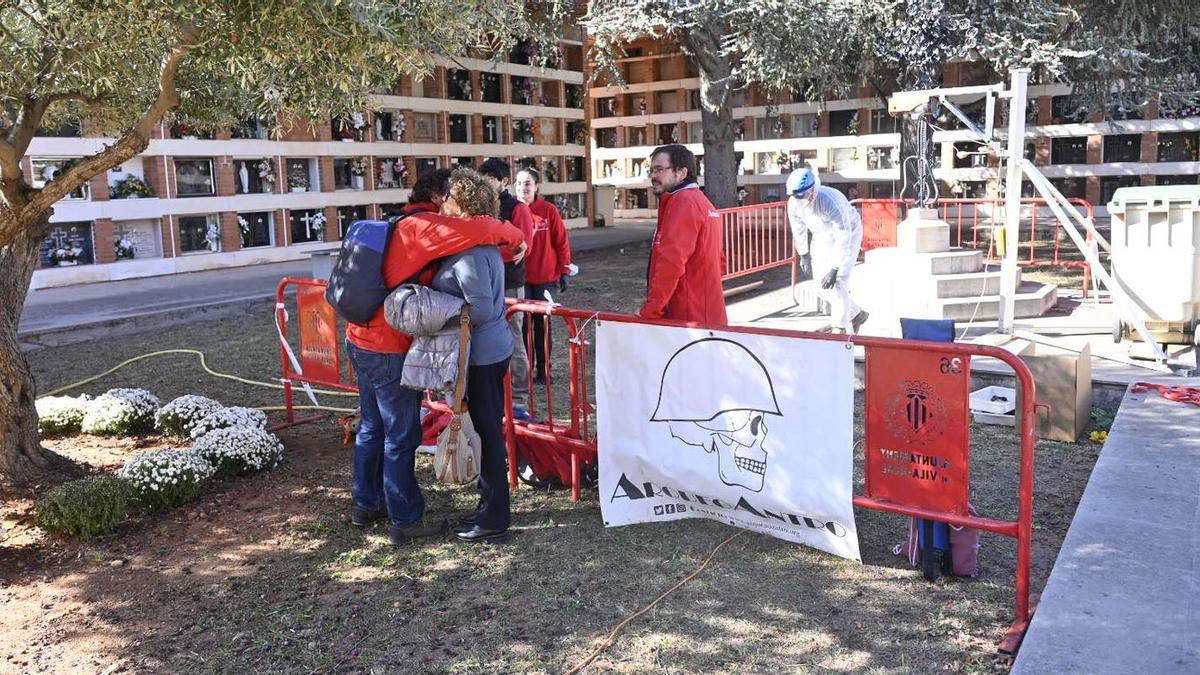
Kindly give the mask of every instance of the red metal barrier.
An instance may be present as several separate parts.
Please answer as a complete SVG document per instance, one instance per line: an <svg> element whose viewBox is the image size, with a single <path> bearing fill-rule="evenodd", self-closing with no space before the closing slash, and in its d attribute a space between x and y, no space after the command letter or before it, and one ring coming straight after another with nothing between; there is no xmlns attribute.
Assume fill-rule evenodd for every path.
<svg viewBox="0 0 1200 675"><path fill-rule="evenodd" d="M721 210L727 270L722 280L732 279L791 263L794 256L785 202L774 202ZM1005 200L1001 198L963 199L939 199L936 207L941 218L951 225L952 245L984 250L986 259L993 263L999 260L990 234L1005 224ZM1087 298L1091 285L1091 269L1085 260L1065 260L1060 246L1065 236L1060 223L1053 217L1039 212L1047 206L1046 200L1039 198L1022 198L1022 209L1028 209L1028 216L1022 215L1020 265L1078 268L1083 271L1083 296ZM896 226L904 217L913 200L883 199L857 199L850 202L860 209L863 226L862 251L896 246ZM1054 223L1053 242L1048 252L1038 245L1036 235L1039 219ZM1083 210L1087 218L1094 219L1094 209L1088 201L1071 197L1070 202ZM1094 240L1090 232L1085 235L1089 242Z"/></svg>
<svg viewBox="0 0 1200 675"><path fill-rule="evenodd" d="M1000 534L1017 539L1016 617L1000 646L1005 652L1016 653L1031 618L1030 580L1032 535L1036 389L1031 372L1018 356L992 346L853 336L853 344L864 349L866 400L865 472L868 477L867 494L853 496L855 506L912 517L925 518ZM611 313L571 309L539 302L510 302L509 313L539 314L562 322L545 343L552 350L555 338L568 352L566 415L556 414L552 371L546 375L544 416L537 405L531 411L540 423L513 421L510 383L506 381L507 437L511 486L517 487L518 443L527 457L558 464L560 476L568 464L573 500L580 497L582 465L596 461L597 449L587 367L594 357L588 326L597 321L695 327L739 333L782 337L845 341L847 336L741 326L704 326ZM996 358L1013 369L1020 389L1018 517L1011 521L969 515L965 507L969 470L967 449L956 445L968 443L969 420L958 400L965 397L972 356ZM297 287L302 327L308 320L314 324L300 331L300 373L292 366L287 348L281 351L287 426L315 420L321 416L295 418L292 384L305 382L344 391L356 391L349 369L342 369L337 350L328 351L329 337L342 335L335 316L323 309L315 289L324 289L324 280L284 278L278 287L276 315L282 338L287 339L286 291L290 285ZM921 482L933 476L904 476L894 469L905 449L905 433L909 442L921 441L932 466L955 465L945 477L955 482L944 494ZM930 443L920 424L902 434L886 418L888 414L938 419L938 443ZM943 403L922 413L912 406L928 405L936 388ZM518 374L529 379L533 393L531 373Z"/></svg>
<svg viewBox="0 0 1200 675"><path fill-rule="evenodd" d="M855 506L980 529L1017 539L1016 618L1000 646L1005 652L1016 653L1031 616L1030 583L1035 432L1034 428L1036 392L1033 376L1024 362L1010 352L992 346L853 336L853 344L864 348L867 375L865 398L873 407L867 411L866 475L875 477L868 485L868 494L854 496ZM970 422L965 407L971 357L993 357L1014 369L1021 394L1018 518L1011 521L968 515L966 505L970 457L964 447L952 452L955 442L967 443ZM846 336L752 327L699 326L663 320L646 320L635 316L573 309L532 302L516 302L509 305L509 312L559 317L564 321L570 346L570 423L565 425L527 425L509 420L510 485L516 488L517 438L524 430L572 462L572 498L579 497L578 466L584 457L595 457L597 442L586 421L595 411L587 394L586 362L591 341L585 328L589 322L606 321L652 325L701 327L738 333L829 340L845 340ZM881 479L904 447L885 434L887 420L871 422L870 416L881 414L880 407L928 394L932 385L921 378L923 364L948 377L946 402L935 413L939 415L937 462L956 463L948 475L956 481L953 490L933 498L933 490L904 486L904 479ZM552 384L548 379L545 393L548 402L553 399ZM572 430L560 434L552 426ZM963 405L952 404L956 397Z"/></svg>
<svg viewBox="0 0 1200 675"><path fill-rule="evenodd" d="M1006 220L1005 200L1001 198L938 199L936 206L942 219L951 225L951 245L984 250L987 261L994 263L999 261L1000 257L993 243L992 233L1004 227ZM1083 272L1083 297L1088 297L1091 280L1091 268L1085 260L1066 260L1062 255L1061 244L1066 235L1062 230L1062 224L1053 216L1040 213L1043 208L1048 208L1046 200L1041 198L1021 198L1021 208L1028 211L1028 217L1023 212L1019 228L1021 232L1019 264L1023 266L1079 267ZM863 250L896 246L896 226L904 217L913 200L883 199L857 199L850 202L861 209L864 229ZM1037 233L1039 218L1054 223L1053 243L1048 254L1044 249L1038 246ZM1070 198L1068 202L1082 209L1089 220L1094 220L1094 208L1084 199ZM1086 236L1088 243L1094 240L1089 231Z"/></svg>
<svg viewBox="0 0 1200 675"><path fill-rule="evenodd" d="M794 252L790 227L786 212L786 201L724 209L718 210L722 218L723 250L725 257L725 270L721 280L731 280L778 267L792 264Z"/></svg>
<svg viewBox="0 0 1200 675"><path fill-rule="evenodd" d="M317 279L284 277L277 287L275 317L281 340L280 348L286 421L273 429L314 421L325 416L320 414L297 419L294 405L294 385L305 383L348 392L358 392L350 368L342 366L340 343L344 332L333 309L323 300L327 281ZM299 327L299 348L289 354L288 339L289 316L286 307L288 287L294 287ZM293 355L299 366L298 370L293 364Z"/></svg>

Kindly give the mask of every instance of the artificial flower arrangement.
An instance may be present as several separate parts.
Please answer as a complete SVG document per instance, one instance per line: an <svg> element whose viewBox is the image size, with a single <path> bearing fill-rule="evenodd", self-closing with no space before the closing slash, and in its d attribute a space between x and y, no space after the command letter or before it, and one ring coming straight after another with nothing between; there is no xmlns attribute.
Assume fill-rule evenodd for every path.
<svg viewBox="0 0 1200 675"><path fill-rule="evenodd" d="M289 187L294 191L305 191L309 186L307 171L303 166L293 166L288 173L288 177Z"/></svg>
<svg viewBox="0 0 1200 675"><path fill-rule="evenodd" d="M121 237L114 241L114 251L116 259L120 260L125 259L132 259L136 257L137 249L136 245L131 239Z"/></svg>
<svg viewBox="0 0 1200 675"><path fill-rule="evenodd" d="M324 230L327 223L327 220L323 212L317 212L311 219L309 225L314 234L315 238L319 240L323 238Z"/></svg>
<svg viewBox="0 0 1200 675"><path fill-rule="evenodd" d="M218 223L213 222L208 224L205 236L205 240L210 251L215 252L219 251L222 238L220 228Z"/></svg>
<svg viewBox="0 0 1200 675"><path fill-rule="evenodd" d="M112 199L140 198L149 198L155 196L153 190L145 181L138 177L133 175L129 175L113 184L110 189L110 195Z"/></svg>
<svg viewBox="0 0 1200 675"><path fill-rule="evenodd" d="M366 164L362 157L351 159L350 168L352 175L357 176L364 176L366 171Z"/></svg>
<svg viewBox="0 0 1200 675"><path fill-rule="evenodd" d="M393 116L392 132L393 130L393 137L395 141L401 141L406 131L406 120L405 115L402 111Z"/></svg>
<svg viewBox="0 0 1200 675"><path fill-rule="evenodd" d="M274 169L272 163L269 159L261 159L254 165L262 185L262 192L272 192L275 180Z"/></svg>
<svg viewBox="0 0 1200 675"><path fill-rule="evenodd" d="M83 253L82 248L73 245L68 247L51 249L48 256L50 262L55 265L70 264L75 264Z"/></svg>

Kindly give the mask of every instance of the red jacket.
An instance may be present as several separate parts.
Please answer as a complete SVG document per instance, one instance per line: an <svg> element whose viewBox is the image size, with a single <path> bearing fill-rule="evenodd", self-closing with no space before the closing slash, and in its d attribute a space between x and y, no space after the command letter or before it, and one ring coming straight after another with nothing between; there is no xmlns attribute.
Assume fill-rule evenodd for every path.
<svg viewBox="0 0 1200 675"><path fill-rule="evenodd" d="M509 224L487 216L478 216L466 218L441 215L432 203L413 203L405 211L418 211L398 222L391 236L383 265L385 283L390 287L402 284L434 260L461 252L478 245L491 244L514 246L524 241L524 236L518 229ZM365 350L384 353L406 353L412 341L411 337L396 330L386 323L382 305L367 324L347 324L346 336L351 343Z"/></svg>
<svg viewBox="0 0 1200 675"><path fill-rule="evenodd" d="M646 300L638 315L644 318L665 318L714 325L726 325L727 319L721 277L726 264L722 248L722 225L720 215L695 183L691 182L661 195L658 210L658 221L650 257Z"/></svg>
<svg viewBox="0 0 1200 675"><path fill-rule="evenodd" d="M571 254L569 241L563 220L558 210L553 203L539 197L529 207L533 215L534 225L532 239L526 259L526 284L548 284L557 282L561 276L568 272L567 266L571 264Z"/></svg>

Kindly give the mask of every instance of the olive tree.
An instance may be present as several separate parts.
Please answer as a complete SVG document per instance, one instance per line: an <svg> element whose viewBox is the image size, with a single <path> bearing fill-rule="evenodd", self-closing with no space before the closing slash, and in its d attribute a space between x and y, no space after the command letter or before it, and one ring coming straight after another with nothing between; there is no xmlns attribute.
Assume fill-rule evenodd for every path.
<svg viewBox="0 0 1200 675"><path fill-rule="evenodd" d="M426 73L437 56L452 56L477 47L503 50L522 37L550 41L549 27L562 20L564 8L551 0L536 7L520 0L131 0L120 2L81 0L13 0L0 6L0 168L0 482L20 482L31 477L47 461L38 439L34 382L17 342L17 327L36 261L55 204L92 178L146 150L155 127L165 120L181 120L199 127L217 128L254 116L266 119L308 118L349 113L369 107L371 92L385 90L401 74ZM83 120L88 130L109 138L102 150L73 163L40 188L33 188L22 174L21 163L39 129L69 120Z"/></svg>
<svg viewBox="0 0 1200 675"><path fill-rule="evenodd" d="M1037 82L1073 82L1082 110L1105 110L1114 97L1126 106L1145 105L1146 94L1156 93L1169 102L1195 96L1200 68L1200 16L1191 0L827 0L593 0L584 22L595 39L593 55L598 71L619 77L617 62L627 41L646 36L675 40L699 70L705 164L705 189L716 206L734 206L737 192L731 91L756 84L769 91L794 90L810 100L848 96L865 83L882 99L900 90L928 89L941 86L946 64L957 60L987 62L1000 76L1017 67L1032 68ZM916 196L918 180L927 182L922 194L931 194L934 153L931 127L920 117L904 117L901 126L901 156L910 159L905 176L907 196Z"/></svg>

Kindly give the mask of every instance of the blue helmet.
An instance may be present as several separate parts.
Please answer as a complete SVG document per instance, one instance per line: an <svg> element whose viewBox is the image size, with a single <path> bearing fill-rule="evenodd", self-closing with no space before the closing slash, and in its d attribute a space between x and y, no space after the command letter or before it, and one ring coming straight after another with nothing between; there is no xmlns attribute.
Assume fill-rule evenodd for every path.
<svg viewBox="0 0 1200 675"><path fill-rule="evenodd" d="M801 168L793 171L789 176L786 182L786 190L787 194L798 197L803 197L813 189L817 184L817 179L811 169L807 168Z"/></svg>

